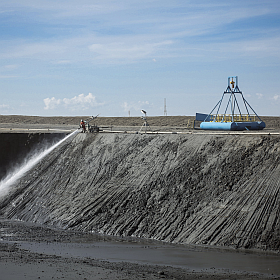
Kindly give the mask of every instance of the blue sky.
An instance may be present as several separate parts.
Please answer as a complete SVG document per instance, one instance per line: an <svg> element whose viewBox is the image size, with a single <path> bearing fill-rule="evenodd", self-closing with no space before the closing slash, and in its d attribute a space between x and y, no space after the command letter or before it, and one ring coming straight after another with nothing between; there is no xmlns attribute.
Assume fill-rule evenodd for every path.
<svg viewBox="0 0 280 280"><path fill-rule="evenodd" d="M260 0L227 1L217 0L208 1L192 0L188 1L144 0L97 0L1 0L0 8L0 114L15 114L49 116L75 116L82 115L121 116L140 116L140 110L145 109L150 116L164 115L164 98L166 98L167 110L168 115L193 115L197 112L209 113L219 100L227 85L227 77L238 76L240 88L247 100L259 115L280 115L280 93L279 88L280 66L280 1Z"/></svg>

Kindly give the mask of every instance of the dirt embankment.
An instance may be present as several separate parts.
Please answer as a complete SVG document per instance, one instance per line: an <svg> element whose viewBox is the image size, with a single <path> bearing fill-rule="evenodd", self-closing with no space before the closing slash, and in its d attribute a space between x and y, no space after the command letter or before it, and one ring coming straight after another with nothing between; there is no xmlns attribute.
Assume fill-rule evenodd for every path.
<svg viewBox="0 0 280 280"><path fill-rule="evenodd" d="M64 117L55 116L53 117L28 116L14 115L10 116L0 115L0 123L9 123L32 124L41 124L60 125L65 124L74 125L78 125L81 119L87 119L90 117L88 116ZM139 117L97 117L95 121L98 125L117 126L140 126L143 124L143 120L140 115ZM193 120L196 118L193 116L160 116L156 117L148 117L149 124L157 126L183 126L187 124L189 120Z"/></svg>
<svg viewBox="0 0 280 280"><path fill-rule="evenodd" d="M12 186L10 195L0 201L1 214L7 218L40 223L66 229L73 229L86 232L92 231L122 236L136 236L146 238L152 238L169 242L217 245L239 248L254 248L277 251L280 249L280 215L279 211L280 197L280 137L249 136L177 135L78 134L70 144L64 145L50 154L16 184Z"/></svg>
<svg viewBox="0 0 280 280"><path fill-rule="evenodd" d="M86 120L89 116L63 117L58 116L50 117L30 116L12 115L0 115L0 123L21 124L38 124L47 125L45 124L54 125L79 125L81 118ZM155 116L151 117L147 117L150 126L174 126L181 127L190 126L193 122L195 120L195 116ZM142 126L143 121L140 115L137 117L99 117L94 121L97 125L102 126ZM266 128L271 128L280 129L280 117L274 117L262 116L261 118L266 124Z"/></svg>

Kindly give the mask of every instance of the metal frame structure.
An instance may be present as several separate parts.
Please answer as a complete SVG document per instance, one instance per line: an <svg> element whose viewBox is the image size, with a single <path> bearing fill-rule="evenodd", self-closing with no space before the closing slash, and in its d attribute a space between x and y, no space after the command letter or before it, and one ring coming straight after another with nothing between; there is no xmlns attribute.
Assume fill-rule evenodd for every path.
<svg viewBox="0 0 280 280"><path fill-rule="evenodd" d="M226 90L224 92L221 99L219 101L209 114L207 116L204 121L205 121L210 118L210 121L215 122L246 122L255 121L257 116L259 121L263 121L260 118L244 97L238 86L238 77L237 76L233 77L228 77L228 86ZM245 115L241 113L241 110L236 97L236 94L240 94L247 112L247 114ZM219 114L219 111L222 103L225 98L225 94L229 94L230 96L227 103L225 110L223 114ZM212 114L213 112L217 107L217 111L216 114ZM248 107L252 110L254 114L250 113ZM227 114L227 112L230 107L230 114ZM238 111L238 114L235 114L236 111Z"/></svg>

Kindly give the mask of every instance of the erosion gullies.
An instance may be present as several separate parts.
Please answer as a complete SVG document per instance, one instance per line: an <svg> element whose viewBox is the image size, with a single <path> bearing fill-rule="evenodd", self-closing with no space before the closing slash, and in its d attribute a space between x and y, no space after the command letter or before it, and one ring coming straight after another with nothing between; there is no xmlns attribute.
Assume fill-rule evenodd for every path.
<svg viewBox="0 0 280 280"><path fill-rule="evenodd" d="M71 142L51 152L19 181L10 195L0 202L1 214L8 218L57 226L61 228L105 233L111 235L134 236L188 244L202 244L272 250L280 250L280 164L280 139L276 137L228 135L224 136L204 135L150 135L128 134L78 134Z"/></svg>

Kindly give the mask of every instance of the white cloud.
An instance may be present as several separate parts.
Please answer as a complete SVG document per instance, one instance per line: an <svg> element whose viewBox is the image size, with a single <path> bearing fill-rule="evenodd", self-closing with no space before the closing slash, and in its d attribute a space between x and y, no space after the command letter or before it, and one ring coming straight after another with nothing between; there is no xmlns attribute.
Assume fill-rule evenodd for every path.
<svg viewBox="0 0 280 280"><path fill-rule="evenodd" d="M57 107L57 104L58 106L61 102L61 100L59 99L57 99L54 97L50 98L47 98L43 100L45 104L45 105L44 109L47 110L53 109Z"/></svg>
<svg viewBox="0 0 280 280"><path fill-rule="evenodd" d="M49 61L49 63L57 65L65 65L73 63L88 63L88 62L109 64L116 63L129 63L139 61L145 59L155 59L158 57L167 57L169 53L173 53L172 49L175 42L172 40L164 39L160 36L152 34L140 35L133 35L100 36L89 34L82 37L77 37L58 39L53 41L51 40L43 42L24 42L16 40L12 40L7 43L2 45L0 43L0 59L12 59L16 60L21 59L26 59L44 61ZM16 66L10 66L11 68Z"/></svg>
<svg viewBox="0 0 280 280"><path fill-rule="evenodd" d="M56 108L61 105L68 109L72 111L79 110L84 110L102 105L104 104L102 103L98 103L95 96L90 93L87 95L81 94L72 98L69 98L57 99L54 97L50 98L46 98L43 100L45 105L44 109L47 110L51 110Z"/></svg>
<svg viewBox="0 0 280 280"><path fill-rule="evenodd" d="M256 93L256 94L259 100L260 99L263 97L263 94L259 93Z"/></svg>
<svg viewBox="0 0 280 280"><path fill-rule="evenodd" d="M86 97L84 94L81 94L70 99L66 98L63 99L63 103L68 107L74 108L78 107L79 108L86 109L98 106L103 104L96 101L96 97L91 94L93 93L89 93Z"/></svg>
<svg viewBox="0 0 280 280"><path fill-rule="evenodd" d="M265 30L267 34L255 39L245 36L236 40L230 41L231 32L224 32L223 28L229 24L262 15L268 15L274 11L274 5L255 4L253 8L250 4L236 5L222 1L211 1L211 3L202 3L193 0L182 3L175 3L168 1L124 1L116 2L112 0L97 1L83 0L78 2L74 0L64 1L57 1L51 0L45 3L29 0L24 1L16 0L3 0L20 12L24 6L25 11L33 14L38 22L44 24L43 15L55 26L53 21L57 20L65 26L71 26L72 34L59 35L55 37L32 40L31 38L2 41L0 45L0 58L26 58L34 60L47 60L55 64L66 64L73 61L82 63L89 61L101 63L128 63L146 59L152 59L172 57L197 56L213 60L217 57L228 57L227 53L234 53L240 56L274 56L279 57L280 40L273 28L270 34ZM246 34L255 34L256 30L251 26L246 28ZM87 16L94 17L94 26L89 22ZM205 36L202 42L195 39L201 36ZM7 5L1 2L0 8L5 9ZM56 33L51 24L47 29ZM243 34L243 32L236 32L235 34ZM211 41L206 39L211 35ZM259 29L256 34L260 34ZM181 12L173 12L177 10Z"/></svg>
<svg viewBox="0 0 280 280"><path fill-rule="evenodd" d="M280 95L274 95L273 98L276 102L279 98L280 101Z"/></svg>

